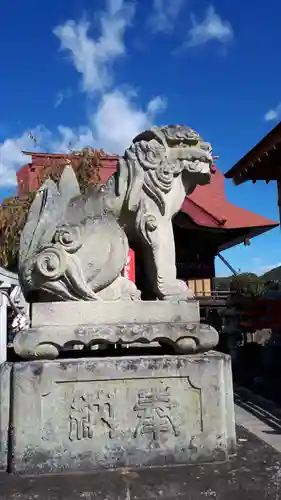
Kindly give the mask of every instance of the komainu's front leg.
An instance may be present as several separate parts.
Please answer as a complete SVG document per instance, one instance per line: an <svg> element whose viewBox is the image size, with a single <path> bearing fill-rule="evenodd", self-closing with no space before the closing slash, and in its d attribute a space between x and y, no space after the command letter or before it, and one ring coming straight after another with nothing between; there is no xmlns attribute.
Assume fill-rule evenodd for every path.
<svg viewBox="0 0 281 500"><path fill-rule="evenodd" d="M146 241L145 258L145 266L154 292L160 300L185 300L193 297L193 293L183 281L177 279L174 236L171 220L163 218L155 222L155 227L147 231L149 237Z"/></svg>

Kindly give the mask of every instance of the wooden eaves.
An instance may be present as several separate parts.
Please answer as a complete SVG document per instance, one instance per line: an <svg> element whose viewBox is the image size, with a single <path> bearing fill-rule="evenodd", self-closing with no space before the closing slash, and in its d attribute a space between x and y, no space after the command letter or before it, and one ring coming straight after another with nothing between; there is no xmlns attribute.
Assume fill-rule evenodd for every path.
<svg viewBox="0 0 281 500"><path fill-rule="evenodd" d="M274 181L278 181L281 177L281 122L273 129L228 171L225 175L226 178L232 178L235 184L238 185L250 180L250 181L255 182L258 180L263 180L267 182Z"/></svg>

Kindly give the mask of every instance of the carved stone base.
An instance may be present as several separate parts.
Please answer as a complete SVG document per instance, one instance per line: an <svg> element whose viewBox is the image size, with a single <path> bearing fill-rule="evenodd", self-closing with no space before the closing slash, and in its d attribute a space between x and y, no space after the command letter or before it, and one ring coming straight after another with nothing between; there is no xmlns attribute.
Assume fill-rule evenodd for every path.
<svg viewBox="0 0 281 500"><path fill-rule="evenodd" d="M91 348L108 344L143 345L148 345L156 342L161 345L169 345L175 353L195 353L208 351L214 348L218 342L218 333L211 326L200 324L198 304L194 300L187 303L141 302L126 303L116 302L95 303L91 302L40 304L34 304L32 312L32 327L28 330L22 331L16 335L14 342L15 352L24 359L55 359L63 349L72 349L78 346Z"/></svg>
<svg viewBox="0 0 281 500"><path fill-rule="evenodd" d="M160 356L104 358L71 360L37 361L15 363L12 370L12 383L11 434L9 454L10 467L13 472L33 474L96 470L103 468L131 467L190 463L225 460L235 447L234 409L230 358L226 355L211 352L205 355L187 356Z"/></svg>
<svg viewBox="0 0 281 500"><path fill-rule="evenodd" d="M79 346L90 348L97 347L103 348L108 344L116 344L130 346L145 346L157 342L163 346L170 346L175 353L183 353L188 354L208 351L214 348L218 342L218 333L211 326L198 323L138 323L136 324L114 324L89 325L78 327L73 326L61 327L45 327L23 331L18 333L14 341L14 350L21 357L28 360L35 359L53 359L57 358L62 350L68 350L75 349Z"/></svg>

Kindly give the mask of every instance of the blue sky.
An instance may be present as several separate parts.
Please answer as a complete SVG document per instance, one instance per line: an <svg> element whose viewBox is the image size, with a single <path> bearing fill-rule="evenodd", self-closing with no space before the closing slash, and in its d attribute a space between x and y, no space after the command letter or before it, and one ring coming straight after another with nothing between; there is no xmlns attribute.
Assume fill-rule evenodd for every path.
<svg viewBox="0 0 281 500"><path fill-rule="evenodd" d="M38 2L34 0L1 2L0 13L1 40L0 119L0 198L15 191L15 171L23 164L21 149L35 149L29 132L37 137L37 150L56 152L65 151L69 146L77 148L87 145L102 147L109 152L121 153L136 133L151 124L185 123L193 127L207 140L212 142L214 153L220 155L217 165L224 173L249 149L279 121L281 114L281 66L280 59L281 33L281 3L277 0L271 0L270 4L250 0L242 2L179 0L78 0ZM237 247L224 253L234 267L259 273L281 262L281 245L280 230L276 229L253 240L251 247ZM270 218L278 220L276 185L261 183L234 187L229 180L226 184L228 200ZM217 273L223 275L228 273L223 264L217 263Z"/></svg>

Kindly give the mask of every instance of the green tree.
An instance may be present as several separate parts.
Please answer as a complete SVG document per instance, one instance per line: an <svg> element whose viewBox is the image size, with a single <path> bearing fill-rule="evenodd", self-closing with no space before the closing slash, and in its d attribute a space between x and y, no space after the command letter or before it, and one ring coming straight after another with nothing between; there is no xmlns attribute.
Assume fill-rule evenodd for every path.
<svg viewBox="0 0 281 500"><path fill-rule="evenodd" d="M258 297L262 296L265 292L265 287L262 278L253 273L242 273L233 277L230 283L230 290L238 295L248 296L253 297Z"/></svg>

